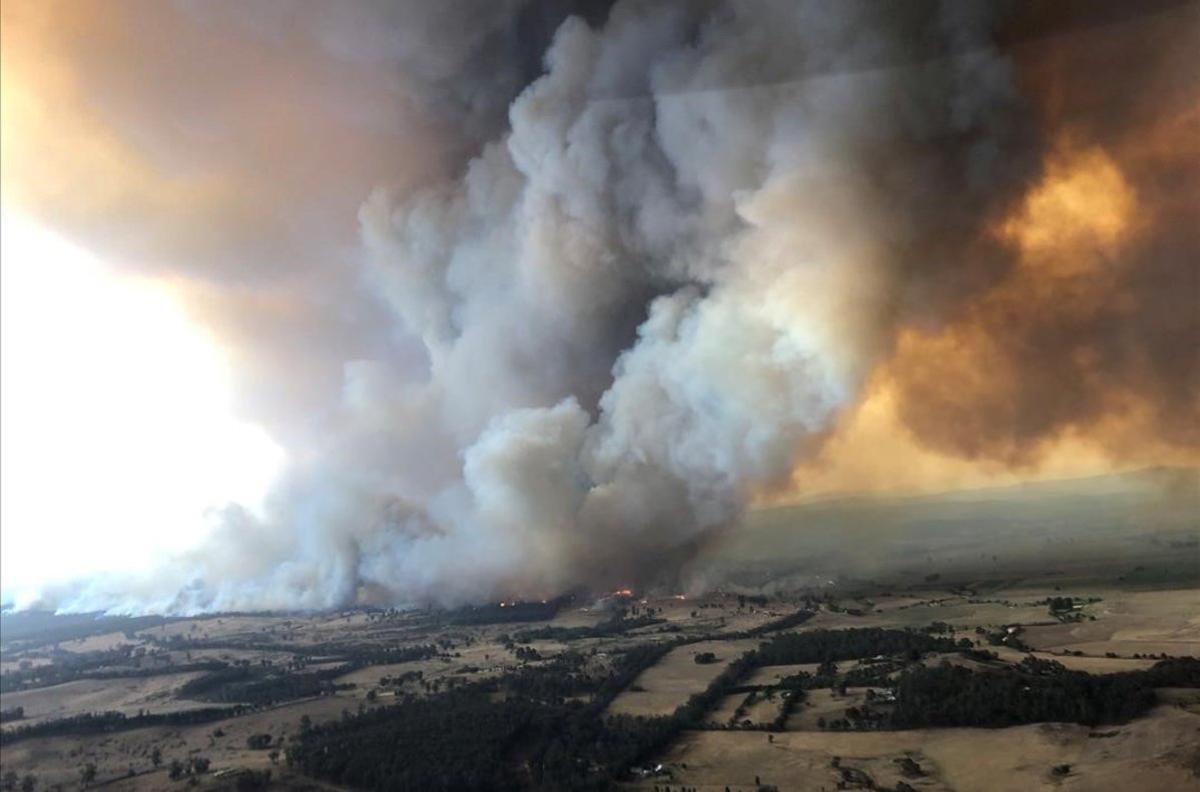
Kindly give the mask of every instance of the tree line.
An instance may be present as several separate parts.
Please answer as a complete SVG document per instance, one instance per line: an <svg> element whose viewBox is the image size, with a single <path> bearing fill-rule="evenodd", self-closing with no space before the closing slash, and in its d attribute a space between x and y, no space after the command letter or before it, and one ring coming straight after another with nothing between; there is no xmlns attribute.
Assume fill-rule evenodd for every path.
<svg viewBox="0 0 1200 792"><path fill-rule="evenodd" d="M88 713L21 726L0 733L0 745L7 746L25 739L71 735L79 736L113 732L152 726L178 726L191 725L225 719L242 714L246 709L241 706L191 709L167 713L129 715L119 712Z"/></svg>
<svg viewBox="0 0 1200 792"><path fill-rule="evenodd" d="M1148 670L1096 675L1066 669L1053 661L977 671L947 664L934 667L915 667L901 675L896 684L896 701L890 720L892 728L944 727L1000 727L1039 722L1069 722L1092 726L1123 723L1141 715L1156 704L1155 687L1200 687L1200 659L1181 658L1161 661Z"/></svg>
<svg viewBox="0 0 1200 792"><path fill-rule="evenodd" d="M187 681L179 689L179 697L192 700L255 705L267 705L286 700L332 694L340 688L333 680L355 669L353 665L343 665L306 673L292 673L270 666L229 666Z"/></svg>

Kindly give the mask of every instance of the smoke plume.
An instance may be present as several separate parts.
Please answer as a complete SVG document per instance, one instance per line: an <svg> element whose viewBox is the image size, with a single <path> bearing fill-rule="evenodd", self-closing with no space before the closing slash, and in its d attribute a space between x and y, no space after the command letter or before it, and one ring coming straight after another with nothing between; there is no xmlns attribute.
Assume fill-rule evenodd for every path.
<svg viewBox="0 0 1200 792"><path fill-rule="evenodd" d="M325 607L355 602L456 604L501 596L548 596L581 586L688 586L688 558L767 489L799 486L830 453L872 453L837 440L864 406L886 398L893 433L952 457L1031 467L1064 437L1085 437L1109 457L1153 462L1164 448L1193 460L1200 445L1195 339L1200 80L1186 53L1198 18L1195 4L1165 4L1133 17L1102 4L1088 17L1042 7L967 3L625 2L564 18L532 4L410 4L390 12L322 5L303 14L304 25L224 6L181 7L197 23L274 39L350 70L369 68L388 89L354 106L364 117L311 102L340 98L340 85L303 91L307 107L376 140L383 157L349 148L328 164L339 201L318 200L325 171L302 169L273 205L304 208L304 216L261 219L249 203L233 225L250 235L214 247L187 240L168 258L197 312L234 339L258 384L245 383L245 409L291 441L293 463L262 515L229 506L210 542L163 574L119 588L101 579L70 593L67 605L178 610ZM332 231L314 240L309 220L346 210L345 194L372 173L388 175L360 192L358 248ZM294 128L283 140L316 151ZM252 260L245 273L224 262Z"/></svg>

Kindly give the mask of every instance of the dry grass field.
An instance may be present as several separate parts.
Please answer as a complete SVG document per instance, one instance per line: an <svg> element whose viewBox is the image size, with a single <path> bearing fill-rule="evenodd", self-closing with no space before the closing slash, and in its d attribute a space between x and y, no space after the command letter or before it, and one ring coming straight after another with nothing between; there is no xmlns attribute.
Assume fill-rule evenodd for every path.
<svg viewBox="0 0 1200 792"><path fill-rule="evenodd" d="M1052 660L1061 664L1067 668L1092 674L1105 674L1126 671L1144 670L1152 666L1156 660L1119 657L1091 656L1079 656L1061 653L1037 652L1027 653L1004 647L989 647L990 650L996 652L1001 659L1013 663L1019 662L1025 657L1031 655L1039 659ZM1192 645L1183 654L1195 652L1199 647Z"/></svg>
<svg viewBox="0 0 1200 792"><path fill-rule="evenodd" d="M72 652L86 652L111 650L123 644L130 643L130 639L120 632L113 632L100 635L92 636L75 640L62 642L58 645L60 649Z"/></svg>
<svg viewBox="0 0 1200 792"><path fill-rule="evenodd" d="M271 750L248 750L246 740L250 735L267 733L282 741L297 729L301 718L306 715L316 722L336 718L353 705L334 696L291 703L244 716L191 727L171 727L139 729L112 735L88 737L60 737L22 742L4 749L3 766L32 769L46 788L62 783L68 788L78 787L79 768L90 762L96 765L98 778L113 781L109 788L147 790L181 789L183 784L169 779L167 769L171 760L203 755L212 761L210 773L232 768L274 768L276 775L283 770L269 756ZM156 769L150 760L154 748L161 750L163 765ZM129 780L123 779L132 767L137 775Z"/></svg>
<svg viewBox="0 0 1200 792"><path fill-rule="evenodd" d="M846 709L852 707L861 707L866 701L867 688L848 688L844 696L829 689L824 689L809 691L804 701L793 711L786 724L786 731L819 731L823 728L819 725L821 720L830 721L843 718Z"/></svg>
<svg viewBox="0 0 1200 792"><path fill-rule="evenodd" d="M744 640L740 641L706 641L680 647L671 651L656 665L639 675L631 687L619 695L609 708L611 714L641 715L646 716L669 715L693 694L700 692L734 659L757 645L757 641ZM695 663L695 655L709 651L716 655L717 662L702 664Z"/></svg>
<svg viewBox="0 0 1200 792"><path fill-rule="evenodd" d="M1102 655L1110 651L1122 656L1137 654L1197 655L1200 651L1200 602L1193 590L1124 591L1102 591L1098 593L1105 599L1091 607L1097 620L1074 624L1048 625L1028 628L1026 641L1037 649L1081 651L1089 655Z"/></svg>
<svg viewBox="0 0 1200 792"><path fill-rule="evenodd" d="M132 715L141 709L147 712L169 712L209 705L180 699L177 694L178 688L189 680L199 676L198 672L176 674L165 674L142 678L109 680L101 679L85 679L47 687L7 693L2 696L4 708L23 707L26 721L31 723L52 718L61 718L89 712L117 711Z"/></svg>
<svg viewBox="0 0 1200 792"><path fill-rule="evenodd" d="M749 723L756 727L771 723L779 714L783 701L782 695L777 694L769 696L756 693L737 693L726 696L712 712L706 721L718 728L734 724L734 717L740 707L743 711L736 719L736 724L740 726Z"/></svg>
<svg viewBox="0 0 1200 792"><path fill-rule="evenodd" d="M840 776L833 763L866 771L880 788L891 789L901 779L921 790L994 790L998 792L1026 792L1043 789L1116 792L1132 789L1181 791L1200 788L1197 765L1200 760L1200 714L1164 705L1149 716L1114 730L1113 736L1100 737L1086 726L1043 724L991 730L957 729L849 733L789 732L770 737L762 732L708 731L687 733L662 759L673 771L672 783L705 790L755 790L755 780L777 786L781 792L817 792L836 789ZM922 778L904 778L896 761L906 756L913 758L926 774ZM1071 764L1068 775L1055 776L1053 767Z"/></svg>

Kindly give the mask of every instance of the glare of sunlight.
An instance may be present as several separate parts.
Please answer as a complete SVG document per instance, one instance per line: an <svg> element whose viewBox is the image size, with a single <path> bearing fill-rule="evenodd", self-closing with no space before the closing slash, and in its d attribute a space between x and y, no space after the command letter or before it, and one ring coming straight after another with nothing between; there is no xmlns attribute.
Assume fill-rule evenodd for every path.
<svg viewBox="0 0 1200 792"><path fill-rule="evenodd" d="M234 500L256 510L283 460L282 452L261 429L233 418L227 365L219 348L202 330L189 323L176 301L163 288L115 275L103 262L22 216L5 210L0 222L0 298L0 389L0 574L6 602L18 592L30 593L47 584L101 572L136 571L200 541L213 517L212 509Z"/></svg>

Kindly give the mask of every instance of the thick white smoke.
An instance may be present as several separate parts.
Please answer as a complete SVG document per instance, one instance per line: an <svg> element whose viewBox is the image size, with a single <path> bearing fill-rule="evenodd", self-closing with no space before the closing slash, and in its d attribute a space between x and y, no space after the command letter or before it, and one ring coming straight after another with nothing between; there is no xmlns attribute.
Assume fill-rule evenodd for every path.
<svg viewBox="0 0 1200 792"><path fill-rule="evenodd" d="M343 397L318 447L290 470L263 520L230 508L212 542L176 566L190 582L181 593L162 576L120 590L100 581L79 594L74 605L188 610L333 606L356 601L458 603L502 595L551 595L579 585L686 583L686 558L711 534L733 524L752 491L782 478L857 392L897 318L938 301L937 289L955 289L955 241L975 233L986 206L1020 180L1021 162L1007 156L1015 96L1006 62L987 46L988 21L975 4L622 2L599 28L573 17L560 26L545 57L546 72L513 101L505 133L483 147L458 177L406 196L375 192L360 209L367 283L385 299L393 337L419 339L426 361L420 374L383 359L346 365ZM911 293L907 274L943 272L946 284Z"/></svg>

